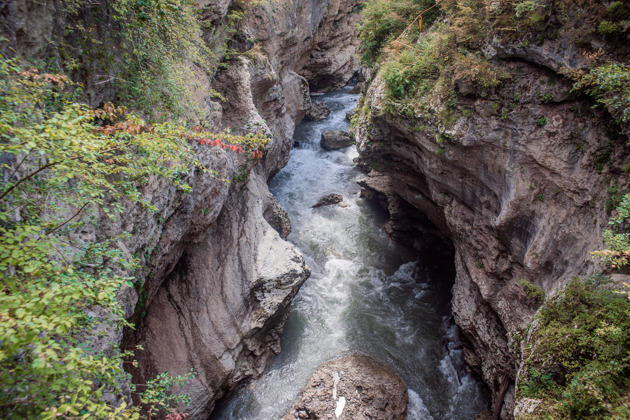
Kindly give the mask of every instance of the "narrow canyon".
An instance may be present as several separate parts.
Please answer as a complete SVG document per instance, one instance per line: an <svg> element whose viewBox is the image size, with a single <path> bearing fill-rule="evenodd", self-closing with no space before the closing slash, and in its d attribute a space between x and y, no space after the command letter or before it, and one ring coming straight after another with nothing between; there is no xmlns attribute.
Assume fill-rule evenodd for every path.
<svg viewBox="0 0 630 420"><path fill-rule="evenodd" d="M131 10L141 32L153 17L188 10L199 25L196 33L208 51L209 68L197 56L174 61L175 74L189 86L195 115L187 107L183 119L234 136L260 135L270 140L262 148L240 154L239 149L189 141L198 165L176 176L151 175L133 182L142 201L124 200L117 218L96 205L92 219L67 235L75 246L110 240L121 254L139 263L113 271L128 280L115 292L126 327L109 321L108 311L90 306L89 317L100 320L91 333L80 337L96 354L123 355L117 387L104 387L102 399L111 407L142 404L137 390L165 371L172 375L195 374L170 390L190 400L174 407L188 419L364 418L455 419L536 419L541 400L519 391L533 375L525 356L536 344L531 326L544 299L551 300L576 278L599 276L607 268L591 253L608 247L602 238L628 186L628 121L611 105L576 87L576 74L588 74L597 59L612 57L627 71L629 17L612 15L613 2L507 1L456 0L404 2L400 9L376 0L269 0L123 1L9 0L0 2L0 51L4 59L18 57L25 64L41 65L41 74L62 73L79 86L77 100L95 109L125 102L123 63L143 63L136 34L125 38L122 10ZM618 32L590 31L588 41L579 37L587 19L583 10L620 27ZM4 183L21 170L19 160L2 153ZM628 280L624 272L614 271L611 282L617 286ZM170 45L169 34L163 44L176 51L184 44ZM158 118L170 114L154 107ZM133 350L133 363L123 360ZM614 356L623 365L622 350Z"/></svg>

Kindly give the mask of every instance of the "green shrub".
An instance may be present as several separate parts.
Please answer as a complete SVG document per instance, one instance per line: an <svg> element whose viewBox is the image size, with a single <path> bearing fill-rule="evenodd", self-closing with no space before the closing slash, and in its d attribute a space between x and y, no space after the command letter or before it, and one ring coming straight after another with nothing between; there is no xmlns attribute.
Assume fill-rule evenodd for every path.
<svg viewBox="0 0 630 420"><path fill-rule="evenodd" d="M602 20L599 24L597 29L598 33L602 34L603 35L608 35L617 34L621 32L622 30L621 26L617 23L611 22L606 20Z"/></svg>
<svg viewBox="0 0 630 420"><path fill-rule="evenodd" d="M626 17L628 13L626 7L622 1L614 1L609 5L605 15L610 18L614 19L617 18L621 18Z"/></svg>
<svg viewBox="0 0 630 420"><path fill-rule="evenodd" d="M423 38L416 49L404 49L396 56L382 65L382 75L385 82L387 95L393 98L398 99L426 94L433 86L432 81L436 80L440 73L439 50L438 44L439 40L437 36L428 36Z"/></svg>
<svg viewBox="0 0 630 420"><path fill-rule="evenodd" d="M628 408L630 385L630 324L627 319L630 314L630 300L624 296L602 288L593 283L587 283L579 279L574 279L559 296L547 301L539 311L534 329L523 354L523 372L518 392L520 396L539 399L543 401L533 416L548 416L552 418L587 418L591 419L626 418L630 413Z"/></svg>
<svg viewBox="0 0 630 420"><path fill-rule="evenodd" d="M630 216L630 194L624 194L616 207L617 215L609 221L610 228L603 233L604 244L606 245L607 249L591 252L605 263L615 268L623 267L628 264L628 259L630 256L630 237L626 230L625 222Z"/></svg>
<svg viewBox="0 0 630 420"><path fill-rule="evenodd" d="M574 85L573 90L582 90L596 98L598 102L610 108L614 115L624 121L630 121L630 69L625 64L610 63L606 63L590 70L589 73L577 76L577 80Z"/></svg>
<svg viewBox="0 0 630 420"><path fill-rule="evenodd" d="M528 298L528 303L532 306L537 308L544 303L545 295L543 289L539 286L528 281L524 279L519 279L519 285L523 288L525 293Z"/></svg>
<svg viewBox="0 0 630 420"><path fill-rule="evenodd" d="M610 216L613 210L617 208L621 204L624 194L620 189L617 184L612 186L607 189L608 196L609 196L606 202L606 213Z"/></svg>
<svg viewBox="0 0 630 420"><path fill-rule="evenodd" d="M47 61L61 64L61 68L47 67L49 71L77 74L86 73L94 75L98 84L109 84L114 86L118 96L116 100L150 119L164 121L179 115L199 119L202 115L194 96L199 87L196 71L212 74L228 51L227 43L248 5L239 0L232 3L227 17L221 25L210 26L199 18L199 4L193 0L116 0L104 2L98 8L93 4L79 0L68 0L63 3L67 18L62 20L64 36L53 48L53 56Z"/></svg>
<svg viewBox="0 0 630 420"><path fill-rule="evenodd" d="M362 13L362 21L359 27L359 36L363 52L362 57L364 62L371 65L376 62L386 44L399 36L402 32L420 12L436 4L435 0L402 0L398 1L376 0L367 1ZM435 7L423 15L423 28L429 27L439 12L439 7ZM414 26L410 34L415 37L418 33L419 27Z"/></svg>

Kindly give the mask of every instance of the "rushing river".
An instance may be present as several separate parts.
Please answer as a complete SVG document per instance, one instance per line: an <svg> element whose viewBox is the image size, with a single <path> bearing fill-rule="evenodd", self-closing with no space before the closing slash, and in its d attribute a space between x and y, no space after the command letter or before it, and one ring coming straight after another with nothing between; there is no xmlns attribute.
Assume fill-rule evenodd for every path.
<svg viewBox="0 0 630 420"><path fill-rule="evenodd" d="M289 163L271 182L271 191L289 214L293 229L288 239L302 251L312 272L292 304L291 311L282 339L282 352L274 360L262 377L244 386L216 410L213 419L273 420L282 417L292 405L297 395L318 365L345 354L356 353L366 354L392 367L409 387L409 419L470 419L487 405L479 384L464 369L463 356L456 329L451 321L449 304L452 275L415 260L414 255L389 241L382 230L383 216L375 207L358 196L360 189L356 182L365 175L352 165L357 153L354 147L330 152L322 150L319 144L321 133L328 130L347 129L346 112L355 108L358 96L349 93L349 87L315 98L325 102L331 110L329 118L320 122L303 122L298 126L294 137L301 145L292 151ZM321 196L336 192L344 196L341 205L311 209Z"/></svg>

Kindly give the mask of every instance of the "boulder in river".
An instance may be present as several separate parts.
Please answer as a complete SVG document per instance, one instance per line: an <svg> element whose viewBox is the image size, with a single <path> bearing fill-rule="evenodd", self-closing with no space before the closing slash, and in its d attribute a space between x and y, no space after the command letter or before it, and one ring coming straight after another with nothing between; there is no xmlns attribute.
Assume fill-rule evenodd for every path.
<svg viewBox="0 0 630 420"><path fill-rule="evenodd" d="M306 112L305 118L306 120L315 121L320 121L326 119L330 115L330 110L323 101L318 101L316 102L312 102L310 109Z"/></svg>
<svg viewBox="0 0 630 420"><path fill-rule="evenodd" d="M305 387L301 391L293 407L282 420L309 419L332 419L351 420L358 419L391 420L406 419L408 399L407 387L402 380L393 370L366 356L352 355L320 365L315 371Z"/></svg>
<svg viewBox="0 0 630 420"><path fill-rule="evenodd" d="M334 193L325 196L319 199L317 203L312 206L312 208L316 208L319 207L332 205L337 204L343 201L343 197L339 194L334 194Z"/></svg>
<svg viewBox="0 0 630 420"><path fill-rule="evenodd" d="M333 130L322 133L321 140L321 145L323 149L330 150L335 150L351 146L353 144L353 140L349 133L344 131L338 130Z"/></svg>

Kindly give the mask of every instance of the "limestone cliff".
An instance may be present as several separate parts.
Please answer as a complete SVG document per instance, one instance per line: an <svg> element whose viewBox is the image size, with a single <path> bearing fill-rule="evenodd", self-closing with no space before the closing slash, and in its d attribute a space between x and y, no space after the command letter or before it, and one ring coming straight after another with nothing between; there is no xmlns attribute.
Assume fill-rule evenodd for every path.
<svg viewBox="0 0 630 420"><path fill-rule="evenodd" d="M453 312L466 340L466 360L488 385L493 398L493 410L503 418L511 418L514 404L514 383L519 367L515 335L528 324L535 311L518 281L524 279L542 287L547 294L552 294L576 275L586 276L598 269L589 252L603 247L601 235L609 217L606 210L610 187L621 190L628 185L622 169L627 152L621 127L615 124L606 110L594 109L592 100L571 93L572 82L558 72L585 67L584 52L562 36L536 44L502 37L493 31L474 49L483 52L482 58L505 77L496 89L485 89L453 74L455 89L448 102L430 102L424 111L411 112L400 106L392 106L382 70L373 78L363 98L363 106L354 128L362 160L371 164L372 171L363 183L368 195L375 191L385 195L392 219L387 227L391 235L425 247L443 234L455 247L456 280L453 289ZM461 22L452 17L441 27L451 32ZM421 222L425 215L431 222Z"/></svg>
<svg viewBox="0 0 630 420"><path fill-rule="evenodd" d="M290 302L310 273L302 256L273 229L286 237L289 228L286 215L270 195L266 182L287 163L294 128L310 107L309 84L318 91L347 83L359 66L354 54L358 0L323 0L312 2L285 0L264 3L250 10L232 33L223 30L233 5L231 1L197 1L208 32L205 36L210 44L225 35L232 52L220 70L210 74L195 66L196 82L195 100L204 112L203 122L238 133L261 130L272 138L260 163L216 148L198 148L197 157L206 166L217 173L213 176L192 171L186 177L194 192L184 195L157 178L142 187L142 194L159 210L152 214L140 206L128 208L119 220L112 222L105 216L83 237L106 237L126 232L132 237L118 243L126 254L139 256L143 264L135 288L125 287L118 296L137 328L124 333L105 327L102 350L110 351L122 345L129 349L141 344L145 350L136 354L138 368L131 368L134 383L140 383L159 373L183 374L193 368L198 374L182 391L193 397L190 407L181 407L192 418L208 418L216 400L243 380L260 375L269 359L280 351L279 339ZM10 1L0 3L0 35L10 40L4 51L30 60L55 59L55 41L73 42L75 35L63 32L66 3L61 1L28 2ZM115 68L107 69L111 77L102 83L81 50L72 50L81 66L73 77L86 85L84 100L93 105L116 98ZM110 19L98 28L103 32L116 31L116 23ZM89 8L80 17L88 20L93 14ZM104 8L105 3L96 2L89 7Z"/></svg>

